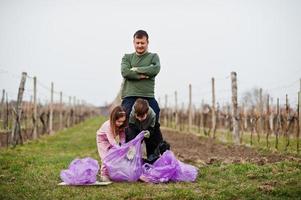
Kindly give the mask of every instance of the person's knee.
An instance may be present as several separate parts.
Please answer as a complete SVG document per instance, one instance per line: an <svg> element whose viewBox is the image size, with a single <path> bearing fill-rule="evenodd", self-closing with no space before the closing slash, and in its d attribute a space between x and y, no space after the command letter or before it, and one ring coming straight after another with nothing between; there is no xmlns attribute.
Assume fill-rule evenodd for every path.
<svg viewBox="0 0 301 200"><path fill-rule="evenodd" d="M148 100L150 106L154 111L156 114L157 115L159 115L160 111L159 105L158 104L156 100L155 99L152 99Z"/></svg>

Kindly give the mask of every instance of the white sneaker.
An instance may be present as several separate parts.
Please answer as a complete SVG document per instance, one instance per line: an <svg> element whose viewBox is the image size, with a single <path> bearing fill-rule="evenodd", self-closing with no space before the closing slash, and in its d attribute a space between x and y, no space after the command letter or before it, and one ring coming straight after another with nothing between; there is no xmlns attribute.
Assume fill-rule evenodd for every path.
<svg viewBox="0 0 301 200"><path fill-rule="evenodd" d="M110 182L110 181L109 177L105 176L101 176L101 178L100 178L102 182Z"/></svg>

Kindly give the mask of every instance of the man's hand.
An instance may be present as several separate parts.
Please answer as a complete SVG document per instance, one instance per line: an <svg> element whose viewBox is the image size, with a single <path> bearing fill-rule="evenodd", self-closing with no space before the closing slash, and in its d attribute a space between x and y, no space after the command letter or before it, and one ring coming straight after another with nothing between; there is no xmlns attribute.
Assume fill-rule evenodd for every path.
<svg viewBox="0 0 301 200"><path fill-rule="evenodd" d="M139 79L147 79L150 77L143 74L139 74ZM138 71L138 68L137 67L133 67L129 70L136 72Z"/></svg>
<svg viewBox="0 0 301 200"><path fill-rule="evenodd" d="M137 71L137 67L133 67L129 70L134 71L136 72Z"/></svg>
<svg viewBox="0 0 301 200"><path fill-rule="evenodd" d="M150 77L143 74L139 74L139 79L148 79Z"/></svg>

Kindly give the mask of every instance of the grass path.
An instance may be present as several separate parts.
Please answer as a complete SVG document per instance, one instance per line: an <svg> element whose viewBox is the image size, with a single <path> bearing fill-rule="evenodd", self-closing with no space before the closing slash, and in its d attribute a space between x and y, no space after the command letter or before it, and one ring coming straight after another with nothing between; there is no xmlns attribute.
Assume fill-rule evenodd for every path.
<svg viewBox="0 0 301 200"><path fill-rule="evenodd" d="M236 164L215 164L200 168L200 173L195 183L172 183L155 185L140 182L136 183L114 183L108 186L99 187L95 186L89 187L68 187L56 186L60 181L59 175L61 170L67 168L70 162L77 157L84 157L89 156L95 159L99 160L96 148L95 133L99 126L104 120L104 118L94 118L69 129L57 133L53 136L45 136L36 141L32 141L22 146L19 146L14 149L0 149L0 199L84 199L301 199L301 163L285 161L261 166L252 163Z"/></svg>

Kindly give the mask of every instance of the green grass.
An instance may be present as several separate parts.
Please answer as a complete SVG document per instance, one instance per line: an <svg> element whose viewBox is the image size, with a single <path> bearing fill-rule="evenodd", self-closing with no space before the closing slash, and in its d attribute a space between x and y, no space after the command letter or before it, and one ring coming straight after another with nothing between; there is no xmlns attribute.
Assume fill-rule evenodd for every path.
<svg viewBox="0 0 301 200"><path fill-rule="evenodd" d="M36 141L32 141L22 146L18 146L14 149L0 149L0 199L101 199L300 199L301 195L301 168L300 163L287 161L273 164L268 164L261 166L249 163L241 164L227 164L229 165L216 164L200 168L199 175L195 183L186 183L150 184L140 182L134 183L116 183L106 186L75 187L57 186L60 181L59 174L62 169L66 169L71 161L77 157L84 157L89 156L100 161L97 152L95 138L95 133L99 126L105 119L103 118L95 118L70 128L57 133L53 136L45 136Z"/></svg>

